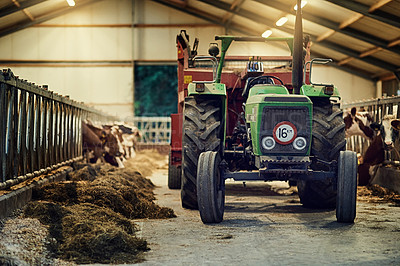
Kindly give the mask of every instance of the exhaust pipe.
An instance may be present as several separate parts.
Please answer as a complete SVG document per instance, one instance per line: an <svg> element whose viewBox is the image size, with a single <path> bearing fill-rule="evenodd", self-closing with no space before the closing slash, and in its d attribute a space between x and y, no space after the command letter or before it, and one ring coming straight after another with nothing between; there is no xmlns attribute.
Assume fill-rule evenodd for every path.
<svg viewBox="0 0 400 266"><path fill-rule="evenodd" d="M295 28L293 48L292 71L292 85L294 89L294 94L300 94L300 89L303 84L303 36L302 21L301 0L297 0L297 8L296 15Z"/></svg>

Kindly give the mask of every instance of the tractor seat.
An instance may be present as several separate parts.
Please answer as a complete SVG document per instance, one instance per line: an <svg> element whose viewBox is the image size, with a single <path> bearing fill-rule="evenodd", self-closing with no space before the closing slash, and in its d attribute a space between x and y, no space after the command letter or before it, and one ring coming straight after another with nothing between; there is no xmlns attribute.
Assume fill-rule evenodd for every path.
<svg viewBox="0 0 400 266"><path fill-rule="evenodd" d="M269 78L262 78L257 80L253 82L251 82L252 80L256 78L257 77L251 77L247 79L246 82L242 95L246 100L248 96L251 88L256 85L259 84L269 84L274 85L275 83L273 79L268 77Z"/></svg>

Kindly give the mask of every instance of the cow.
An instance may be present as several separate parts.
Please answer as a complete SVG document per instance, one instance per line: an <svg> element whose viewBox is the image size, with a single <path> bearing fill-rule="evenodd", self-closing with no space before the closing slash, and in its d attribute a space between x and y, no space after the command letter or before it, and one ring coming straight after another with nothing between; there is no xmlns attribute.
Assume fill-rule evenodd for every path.
<svg viewBox="0 0 400 266"><path fill-rule="evenodd" d="M355 107L351 108L351 109L350 113L346 113L344 117L345 129L345 135L346 137L350 137L354 135L358 135L363 137L369 140L372 140L374 136L374 130L369 127L373 121L371 115L367 112L363 111L361 112L357 112Z"/></svg>
<svg viewBox="0 0 400 266"><path fill-rule="evenodd" d="M381 123L371 123L370 128L376 132L372 140L363 157L362 163L358 166L359 184L360 186L364 186L369 184L371 180L371 170L374 166L379 164L383 162L385 157L385 151L390 151L394 149L394 141L398 138L400 127L400 120L396 119L395 115L385 115Z"/></svg>
<svg viewBox="0 0 400 266"><path fill-rule="evenodd" d="M123 125L118 125L119 132L119 136L121 140L122 145L124 149L125 156L128 158L134 158L136 154L135 150L138 139L142 137L141 133L137 127L125 124Z"/></svg>
<svg viewBox="0 0 400 266"><path fill-rule="evenodd" d="M103 163L105 161L103 155L105 151L103 147L102 142L98 135L91 129L90 129L88 124L84 122L82 122L82 136L83 152L87 157L87 161L93 163L100 159L101 159ZM90 153L92 153L93 158L90 158Z"/></svg>
<svg viewBox="0 0 400 266"><path fill-rule="evenodd" d="M107 127L97 127L90 123L83 122L82 125L83 138L83 142L84 150L87 152L94 151L94 162L99 158L103 161L104 160L114 166L119 166L117 167L123 168L124 166L120 158L121 155L118 143L118 141L115 136L111 133L111 129Z"/></svg>

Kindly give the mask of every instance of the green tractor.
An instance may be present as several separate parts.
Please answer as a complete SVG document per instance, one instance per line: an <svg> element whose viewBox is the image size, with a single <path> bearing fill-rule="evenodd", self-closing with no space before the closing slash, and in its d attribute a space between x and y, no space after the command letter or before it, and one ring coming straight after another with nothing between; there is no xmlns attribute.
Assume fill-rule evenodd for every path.
<svg viewBox="0 0 400 266"><path fill-rule="evenodd" d="M332 61L325 59L312 59L310 63L309 84L302 84L306 77L303 73L303 43L300 7L296 17L296 30L294 38L275 38L216 36L215 41L221 41L221 54L217 62L217 48L211 47L211 56L205 57L194 56L192 61L210 60L215 67L212 81L196 81L188 82L187 93L183 106L181 173L170 178L181 179L181 193L182 207L199 210L203 223L218 223L223 220L225 200L225 179L231 179L238 181L264 181L281 180L297 184L300 201L305 207L316 208L336 208L337 222L353 223L356 215L357 163L356 153L344 150L346 145L342 112L334 99L340 99L337 88L330 84L316 84L311 82L312 64ZM265 74L262 62L253 59L248 62L242 76L245 86L240 90L241 96L237 98L231 90L227 91L226 84L220 82L226 53L232 42L244 42L286 41L293 52L291 84L283 82L279 75ZM231 105L237 102L231 98L241 99L240 104L243 112L236 112L237 120L233 128L230 117Z"/></svg>

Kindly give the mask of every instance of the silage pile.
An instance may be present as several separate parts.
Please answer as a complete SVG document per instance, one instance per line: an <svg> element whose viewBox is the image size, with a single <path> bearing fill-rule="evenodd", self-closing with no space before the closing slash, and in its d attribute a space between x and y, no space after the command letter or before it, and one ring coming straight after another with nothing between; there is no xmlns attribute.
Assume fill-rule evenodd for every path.
<svg viewBox="0 0 400 266"><path fill-rule="evenodd" d="M68 181L49 184L33 192L34 200L27 205L24 211L26 217L36 218L49 227L49 233L56 241L51 247L58 258L79 263L131 263L140 261L140 254L148 249L146 241L135 236L137 229L132 220L146 218L155 219L176 217L171 208L161 207L154 203L155 198L153 192L154 186L150 180L143 177L142 173L151 174L152 169L160 167L159 160L149 157L146 153L136 159L127 162L125 170L105 165L94 165L78 164L74 165L75 171L71 174ZM151 156L162 159L158 155L153 152Z"/></svg>

